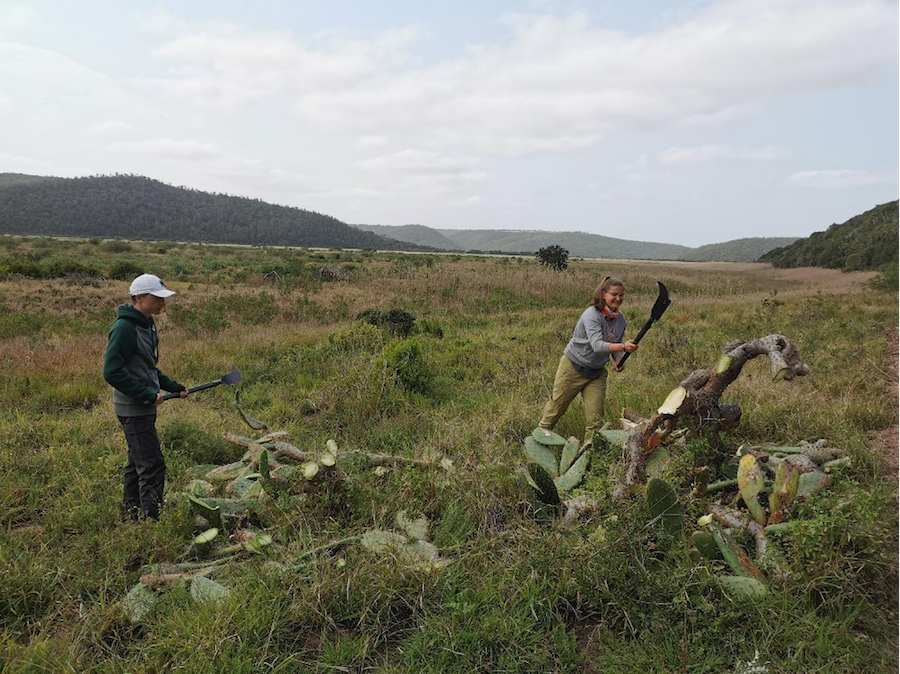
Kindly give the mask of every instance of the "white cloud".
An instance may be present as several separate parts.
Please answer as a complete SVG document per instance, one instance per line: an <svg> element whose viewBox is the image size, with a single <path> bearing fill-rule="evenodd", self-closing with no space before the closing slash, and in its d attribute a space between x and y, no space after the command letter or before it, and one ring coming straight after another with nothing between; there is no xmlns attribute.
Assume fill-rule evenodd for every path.
<svg viewBox="0 0 900 674"><path fill-rule="evenodd" d="M103 136L112 136L126 133L133 130L133 126L125 121L118 119L110 119L94 124L88 130L89 134Z"/></svg>
<svg viewBox="0 0 900 674"><path fill-rule="evenodd" d="M459 174L471 172L471 167L477 164L477 160L471 157L449 156L439 152L410 149L406 149L389 155L384 155L361 160L354 163L354 168L370 171L395 171L440 174Z"/></svg>
<svg viewBox="0 0 900 674"><path fill-rule="evenodd" d="M546 151L563 151L591 146L611 130L675 124L709 123L728 118L767 98L852 84L897 64L897 7L881 0L793 0L728 0L699 8L694 14L655 32L633 35L593 25L586 16L518 15L507 18L508 37L493 44L471 46L457 57L423 66L411 50L421 32L413 27L363 40L350 40L331 33L303 44L286 33L261 33L220 26L177 36L159 48L158 56L172 65L169 76L155 80L168 91L205 105L238 106L268 98L288 96L304 116L323 126L373 136L412 134L432 148L459 143L484 151L512 155Z"/></svg>
<svg viewBox="0 0 900 674"><path fill-rule="evenodd" d="M219 157L220 153L215 144L191 139L154 138L137 141L121 142L111 145L109 149L116 152L131 153L159 157L169 159L192 161L209 159Z"/></svg>
<svg viewBox="0 0 900 674"><path fill-rule="evenodd" d="M357 139L356 144L357 147L364 150L381 148L388 144L388 140L384 136L374 135L366 135L368 136L363 136Z"/></svg>
<svg viewBox="0 0 900 674"><path fill-rule="evenodd" d="M0 153L0 172L25 173L32 173L40 175L49 175L61 177L77 177L91 174L93 170L84 166L75 166L59 165L48 160L17 155L10 153Z"/></svg>
<svg viewBox="0 0 900 674"><path fill-rule="evenodd" d="M36 22L38 18L38 13L33 6L20 3L7 3L0 6L0 28L8 29L15 28L23 28Z"/></svg>
<svg viewBox="0 0 900 674"><path fill-rule="evenodd" d="M842 189L872 185L896 183L898 179L898 172L882 171L835 170L807 170L793 173L785 180L789 184L795 186L828 190L835 189Z"/></svg>
<svg viewBox="0 0 900 674"><path fill-rule="evenodd" d="M657 154L656 161L661 165L693 165L723 160L770 161L784 158L788 156L787 152L781 148L770 146L755 148L737 148L715 145L706 145L695 147L672 147Z"/></svg>

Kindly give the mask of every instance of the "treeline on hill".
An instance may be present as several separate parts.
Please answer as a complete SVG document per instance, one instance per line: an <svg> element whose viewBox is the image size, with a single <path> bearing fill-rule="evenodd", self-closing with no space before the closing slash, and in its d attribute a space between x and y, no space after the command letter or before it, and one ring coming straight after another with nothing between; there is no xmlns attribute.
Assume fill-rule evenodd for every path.
<svg viewBox="0 0 900 674"><path fill-rule="evenodd" d="M258 200L171 186L149 178L133 175L96 176L68 179L0 173L0 232L11 234L82 237L97 237L241 244L400 250L423 248L360 230L329 216L297 208L274 205Z"/></svg>
<svg viewBox="0 0 900 674"><path fill-rule="evenodd" d="M895 277L898 264L898 200L878 206L841 224L833 224L825 231L815 233L788 246L772 250L759 258L759 262L768 262L777 267L817 266L848 271L866 270L893 271Z"/></svg>
<svg viewBox="0 0 900 674"><path fill-rule="evenodd" d="M796 241L798 237L755 237L731 240L721 243L704 245L694 249L682 257L683 261L702 262L720 262L724 261L739 262L752 262L757 260L760 256L777 247L787 246Z"/></svg>
<svg viewBox="0 0 900 674"><path fill-rule="evenodd" d="M508 230L439 230L421 225L411 224L400 226L370 225L356 225L358 228L402 241L449 251L483 252L532 255L540 249L558 245L568 250L573 256L589 258L678 260L700 262L714 261L723 262L754 262L763 254L777 247L785 246L796 241L797 237L766 237L746 238L692 248L682 245L628 240L581 232L563 232Z"/></svg>

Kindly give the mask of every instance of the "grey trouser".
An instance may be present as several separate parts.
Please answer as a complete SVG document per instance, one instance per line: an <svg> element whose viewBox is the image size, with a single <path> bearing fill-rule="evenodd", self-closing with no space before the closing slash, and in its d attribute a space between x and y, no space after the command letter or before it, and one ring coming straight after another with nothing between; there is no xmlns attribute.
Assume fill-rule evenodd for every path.
<svg viewBox="0 0 900 674"><path fill-rule="evenodd" d="M163 497L165 471L166 467L155 426L156 414L132 417L118 417L125 433L128 447L128 461L124 470L123 483L124 488L122 509L124 517L132 519L159 518L159 512Z"/></svg>

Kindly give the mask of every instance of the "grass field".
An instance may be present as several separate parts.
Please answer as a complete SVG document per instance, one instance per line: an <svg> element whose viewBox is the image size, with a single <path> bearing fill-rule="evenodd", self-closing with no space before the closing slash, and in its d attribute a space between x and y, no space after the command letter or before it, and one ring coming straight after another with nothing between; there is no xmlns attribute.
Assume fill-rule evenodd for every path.
<svg viewBox="0 0 900 674"><path fill-rule="evenodd" d="M577 261L560 274L523 259L5 238L0 239L0 664L3 671L462 671L729 672L755 659L773 672L897 671L897 491L870 436L897 423L898 411L884 364L886 330L898 324L897 294L869 290L865 274L749 265ZM732 449L742 442L791 444L821 438L848 451L852 461L828 490L793 506L789 516L804 525L778 541L792 574L759 602L737 601L722 592L712 565L691 560L686 542L653 524L643 499L610 501L619 455L595 456L581 491L602 501L592 519L569 531L533 509L515 471L523 464L521 441L537 424L560 354L597 281L609 273L626 280L628 335L634 335L648 316L660 278L674 301L622 375L611 375L605 417L615 425L624 406L647 416L691 370L713 366L724 342L781 333L794 340L812 373L791 382L772 383L764 358L753 360L724 396L743 406L743 424L725 441ZM144 564L178 559L196 531L185 501L172 497L159 523L123 524L118 519L125 446L101 372L106 333L134 275L158 272L177 293L160 319L161 369L189 386L218 377L235 365L242 371L241 404L300 448L319 451L330 437L342 447L418 458L437 451L454 460L455 472L415 467L351 471L342 491L271 498L262 505L261 520L275 541L268 555L230 564L216 578L232 592L223 603L197 605L183 587L164 593L150 617L135 626L119 605ZM221 439L222 431L251 435L234 409L232 391L222 387L162 406L157 424L168 464L167 491L184 490L192 465L236 461L245 451ZM399 509L429 517L432 541L451 564L428 572L350 545L295 561L305 550L376 527L388 527ZM353 319L365 309L403 309L417 318L415 335L404 337ZM690 500L690 475L670 474L687 514L687 534L705 504ZM565 436L583 434L583 413L576 402L556 429ZM684 453L703 451L702 442L691 441Z"/></svg>

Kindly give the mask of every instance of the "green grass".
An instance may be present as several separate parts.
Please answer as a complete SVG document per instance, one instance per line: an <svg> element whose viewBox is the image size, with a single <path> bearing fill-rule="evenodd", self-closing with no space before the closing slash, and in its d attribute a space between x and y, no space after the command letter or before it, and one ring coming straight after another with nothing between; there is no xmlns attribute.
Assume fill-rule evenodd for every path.
<svg viewBox="0 0 900 674"><path fill-rule="evenodd" d="M565 274L544 270L531 260L110 242L64 242L3 238L7 251L35 266L35 279L0 265L0 660L8 671L340 671L435 672L508 671L723 672L759 656L773 672L897 671L897 514L892 483L885 479L869 433L898 423L884 364L885 330L898 324L896 294L866 288L855 275L785 281L768 267L573 262ZM754 359L723 397L742 404L744 422L725 441L792 443L824 437L854 459L828 492L791 510L804 526L778 543L794 573L756 605L725 597L711 567L691 561L686 544L653 524L642 498L616 503L609 499L620 456L596 456L582 489L602 502L591 520L567 531L533 508L517 477L521 439L533 429L550 389L558 358L597 280L609 272L626 280L629 335L637 333L655 299L657 277L667 283L674 303L621 375L611 375L605 417L615 423L624 407L648 415L689 371L712 366L723 343L778 332L793 338L811 370L809 377L773 384L764 359ZM375 527L389 527L398 509L429 517L432 541L454 562L441 571L420 572L352 545L318 555L291 571L259 559L229 566L219 579L233 591L224 605L198 607L183 588L166 593L145 625L132 626L117 605L147 563L178 558L195 529L185 504L173 500L158 524L120 524L118 514L125 446L100 371L107 330L129 280L89 275L89 269L125 271L131 263L158 272L177 292L160 321L162 370L189 385L213 379L238 365L243 407L312 452L333 437L341 447L417 457L436 449L453 459L457 472L404 468L352 471L343 490L270 500L261 515L277 544L268 558L288 565L307 549ZM222 440L222 431L250 434L236 414L226 386L161 407L158 428L167 459L169 491L185 488L192 465L235 461L244 451ZM405 339L352 318L364 309L409 311L417 317L417 333ZM669 468L691 524L703 505L689 500L688 466L705 445L693 442ZM563 435L583 434L583 411L575 402L556 428ZM316 273L323 266L346 266L349 280L325 282Z"/></svg>

